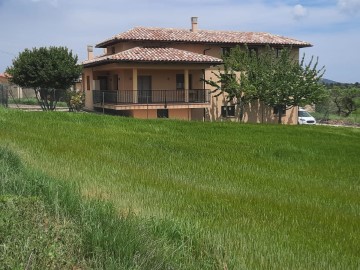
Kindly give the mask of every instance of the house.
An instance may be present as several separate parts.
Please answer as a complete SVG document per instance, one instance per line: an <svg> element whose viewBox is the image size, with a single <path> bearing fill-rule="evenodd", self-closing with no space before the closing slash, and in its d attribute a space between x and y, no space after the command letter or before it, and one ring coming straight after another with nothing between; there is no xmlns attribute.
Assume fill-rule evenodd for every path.
<svg viewBox="0 0 360 270"><path fill-rule="evenodd" d="M198 17L191 17L191 29L136 27L105 40L97 44L95 48L104 48L104 55L94 57L93 47L88 45L88 59L83 62L83 88L86 94L85 108L89 110L100 110L137 118L156 118L163 117L188 120L207 120L236 119L235 106L227 103L223 93L219 96L214 94L209 86L205 84L203 79L215 79L213 72L218 72L218 68L222 63L221 55L237 45L247 44L249 48L261 51L267 45L280 49L286 46L291 46L294 54L298 58L300 48L312 46L310 43L267 33L199 30L198 25ZM267 108L258 102L254 102L246 108L244 120L250 122L276 122L277 117L274 113L273 108ZM297 124L297 108L287 111L283 119L286 124Z"/></svg>
<svg viewBox="0 0 360 270"><path fill-rule="evenodd" d="M8 79L5 73L0 73L0 84L7 85L9 83L8 80Z"/></svg>
<svg viewBox="0 0 360 270"><path fill-rule="evenodd" d="M23 88L9 82L9 75L6 73L0 73L0 85L1 85L8 90L8 98L11 99L31 98L33 98L35 97L35 93L33 89L29 88Z"/></svg>

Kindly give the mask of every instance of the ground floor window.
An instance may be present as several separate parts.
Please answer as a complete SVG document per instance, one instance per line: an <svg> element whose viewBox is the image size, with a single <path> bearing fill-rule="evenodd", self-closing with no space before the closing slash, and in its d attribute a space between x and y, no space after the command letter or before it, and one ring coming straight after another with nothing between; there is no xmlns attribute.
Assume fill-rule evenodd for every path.
<svg viewBox="0 0 360 270"><path fill-rule="evenodd" d="M235 106L233 105L229 106L222 106L221 109L221 116L224 117L234 117L235 115Z"/></svg>
<svg viewBox="0 0 360 270"><path fill-rule="evenodd" d="M279 114L279 110L281 110L282 115L285 115L286 113L286 107L284 106L277 106L273 108L273 113L277 115Z"/></svg>
<svg viewBox="0 0 360 270"><path fill-rule="evenodd" d="M168 110L169 109L158 109L157 112L157 118L167 118L169 117Z"/></svg>

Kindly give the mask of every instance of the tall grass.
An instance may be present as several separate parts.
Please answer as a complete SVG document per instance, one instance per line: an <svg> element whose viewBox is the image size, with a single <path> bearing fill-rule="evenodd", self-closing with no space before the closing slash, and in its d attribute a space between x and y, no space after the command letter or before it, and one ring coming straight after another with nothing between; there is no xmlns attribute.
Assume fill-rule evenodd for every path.
<svg viewBox="0 0 360 270"><path fill-rule="evenodd" d="M7 225L0 223L1 241L1 249L0 264L7 269L27 269L29 264L32 269L76 269L80 268L103 269L193 269L216 268L217 262L210 254L193 254L193 250L198 253L200 245L196 244L197 237L184 234L176 223L162 220L145 219L134 215L130 210L126 215L119 215L114 207L109 202L96 199L86 200L81 197L77 183L58 181L36 171L25 169L16 155L6 147L0 147L0 166L1 186L0 195L15 195L25 199L0 197L0 213L6 214ZM3 206L7 206L12 211L3 211ZM48 211L43 211L42 201ZM212 252L208 245L205 250Z"/></svg>
<svg viewBox="0 0 360 270"><path fill-rule="evenodd" d="M25 113L0 110L0 133L1 143L16 152L29 167L41 172L63 186L78 185L81 198L94 199L111 203L114 207L110 215L128 216L129 210L151 236L152 241L138 240L145 248L158 240L164 248L155 252L161 257L172 255L169 260L178 268L200 268L323 268L356 269L360 266L360 206L358 157L360 153L359 129L348 129L314 126L242 125L234 123L199 123L159 120L139 120L97 115L58 113ZM136 254L130 252L129 258L136 258ZM96 247L96 241L88 244ZM185 244L187 252L182 253ZM137 230L135 235L143 235Z"/></svg>

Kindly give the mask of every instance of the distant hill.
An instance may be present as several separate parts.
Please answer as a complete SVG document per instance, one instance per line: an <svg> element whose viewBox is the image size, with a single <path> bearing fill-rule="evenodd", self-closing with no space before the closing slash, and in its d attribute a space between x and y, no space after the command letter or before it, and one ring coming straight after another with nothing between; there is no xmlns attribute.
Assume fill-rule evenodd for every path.
<svg viewBox="0 0 360 270"><path fill-rule="evenodd" d="M322 77L321 82L323 82L325 84L340 84L340 83L329 79L323 78Z"/></svg>

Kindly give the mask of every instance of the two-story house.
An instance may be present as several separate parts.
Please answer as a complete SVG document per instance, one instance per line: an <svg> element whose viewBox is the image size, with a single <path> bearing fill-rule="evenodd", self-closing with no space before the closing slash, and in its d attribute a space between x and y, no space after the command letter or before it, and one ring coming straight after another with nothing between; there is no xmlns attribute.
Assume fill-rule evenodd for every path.
<svg viewBox="0 0 360 270"><path fill-rule="evenodd" d="M300 48L312 46L309 43L268 33L200 30L198 26L197 17L191 17L191 29L137 27L114 36L97 44L95 48L104 48L104 55L94 57L92 46L88 46L88 60L83 62L83 87L86 94L86 103L85 108L91 110L100 110L137 118L154 118L163 117L188 120L218 120L226 117L236 119L235 107L227 103L224 95L216 96L210 87L204 83L204 79L215 80L213 72L217 72L222 63L221 55L233 47L246 44L250 48L260 51L267 45L280 49L286 46L291 46L294 54L298 57ZM276 116L272 108L265 108L258 102L247 106L243 120L250 122L276 122ZM297 108L287 111L283 123L297 124Z"/></svg>

